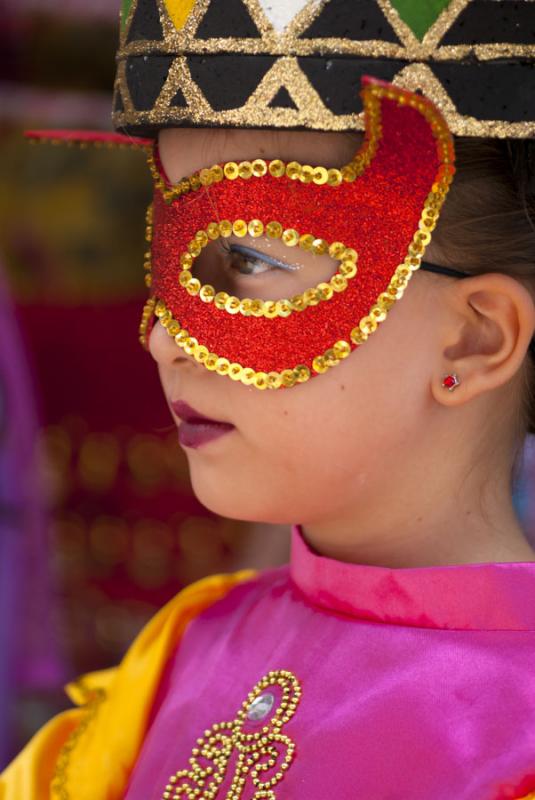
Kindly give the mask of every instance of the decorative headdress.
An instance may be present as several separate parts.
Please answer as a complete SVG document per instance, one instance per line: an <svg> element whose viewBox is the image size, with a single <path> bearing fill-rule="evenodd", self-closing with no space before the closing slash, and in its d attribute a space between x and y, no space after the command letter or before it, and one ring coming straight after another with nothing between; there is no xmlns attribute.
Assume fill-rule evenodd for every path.
<svg viewBox="0 0 535 800"><path fill-rule="evenodd" d="M531 0L432 0L202 0L123 0L113 120L117 129L144 135L159 127L183 125L351 130L364 127L359 93L361 77L367 74L412 91L422 91L440 110L453 134L465 136L526 137L535 136L535 2Z"/></svg>
<svg viewBox="0 0 535 800"><path fill-rule="evenodd" d="M206 368L261 389L293 386L333 367L365 341L401 297L414 271L420 268L461 276L466 274L422 261L455 171L453 135L527 138L535 136L535 0L436 0L432 3L398 0L123 0L113 118L118 133L94 139L146 148L154 181L154 199L147 216L146 284L151 288L140 331L144 345L156 315L180 348ZM154 140L159 128L180 126L262 128L332 131L365 130L364 143L351 161L340 169L260 158L209 165L171 185L163 169ZM266 299L238 296L198 279L195 261L218 240L266 237L332 259L332 277L287 297Z"/></svg>

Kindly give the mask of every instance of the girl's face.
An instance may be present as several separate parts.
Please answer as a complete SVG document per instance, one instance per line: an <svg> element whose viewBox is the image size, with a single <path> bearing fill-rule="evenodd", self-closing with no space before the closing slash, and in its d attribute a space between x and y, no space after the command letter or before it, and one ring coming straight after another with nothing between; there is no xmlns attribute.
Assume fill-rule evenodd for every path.
<svg viewBox="0 0 535 800"><path fill-rule="evenodd" d="M234 428L220 437L196 447L183 445L188 458L193 489L200 502L215 513L236 519L283 524L349 520L367 509L382 508L390 496L401 493L409 472L420 469L425 482L425 459L418 460L418 453L429 449L429 421L436 409L429 386L442 377L436 330L441 308L440 295L450 281L417 271L403 295L369 339L333 369L289 389L260 391L207 370L177 346L159 322L150 335L150 351L157 363L167 403L185 402L205 417L232 424ZM222 161L278 158L328 166L341 166L350 160L359 145L357 138L335 133L223 130L168 129L161 132L159 142L162 164L173 183L199 169ZM219 254L233 293L245 296L267 298L288 296L289 280L310 286L325 278L326 258L288 249L278 240L230 237L225 243L229 251ZM261 261L262 252L296 269L292 271ZM256 249L258 256L232 249L234 245ZM203 268L204 251L197 261L200 272ZM432 243L425 254L433 262ZM182 420L170 409L178 426Z"/></svg>

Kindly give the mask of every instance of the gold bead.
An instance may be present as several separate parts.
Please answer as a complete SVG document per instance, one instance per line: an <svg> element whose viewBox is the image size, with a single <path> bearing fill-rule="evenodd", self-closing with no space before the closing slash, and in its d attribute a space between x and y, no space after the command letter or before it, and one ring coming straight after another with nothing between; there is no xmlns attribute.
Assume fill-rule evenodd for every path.
<svg viewBox="0 0 535 800"><path fill-rule="evenodd" d="M290 298L290 302L293 310L300 312L304 310L307 306L305 299L303 294L296 294Z"/></svg>
<svg viewBox="0 0 535 800"><path fill-rule="evenodd" d="M230 364L229 360L223 357L218 357L216 363L216 372L221 375L226 375L228 372Z"/></svg>
<svg viewBox="0 0 535 800"><path fill-rule="evenodd" d="M225 309L228 313L233 314L237 314L240 309L240 299L234 296L229 296L225 304Z"/></svg>
<svg viewBox="0 0 535 800"><path fill-rule="evenodd" d="M337 240L329 245L328 251L330 256L336 260L340 260L346 250L346 246L342 243Z"/></svg>
<svg viewBox="0 0 535 800"><path fill-rule="evenodd" d="M189 269L193 264L194 260L191 254L189 253L182 253L180 257L180 265Z"/></svg>
<svg viewBox="0 0 535 800"><path fill-rule="evenodd" d="M364 316L359 323L359 327L362 332L368 335L376 330L378 324L375 319L369 316Z"/></svg>
<svg viewBox="0 0 535 800"><path fill-rule="evenodd" d="M334 291L331 285L325 282L321 282L315 287L319 290L321 300L329 300L332 298Z"/></svg>
<svg viewBox="0 0 535 800"><path fill-rule="evenodd" d="M254 219L249 222L248 227L248 231L250 235L256 238L262 235L264 231L264 226L261 220L257 219Z"/></svg>
<svg viewBox="0 0 535 800"><path fill-rule="evenodd" d="M287 164L286 169L286 175L289 179L295 180L299 179L301 172L301 166L297 161L292 161Z"/></svg>
<svg viewBox="0 0 535 800"><path fill-rule="evenodd" d="M312 245L314 241L314 236L311 234L304 234L299 237L299 241L298 243L300 248L306 251L310 251L312 249Z"/></svg>
<svg viewBox="0 0 535 800"><path fill-rule="evenodd" d="M154 312L157 317L161 317L165 314L167 310L163 301L159 300L156 304L154 311Z"/></svg>
<svg viewBox="0 0 535 800"><path fill-rule="evenodd" d="M278 310L277 307L276 302L271 300L266 300L268 301L264 301L264 316L269 319L275 318L278 314Z"/></svg>
<svg viewBox="0 0 535 800"><path fill-rule="evenodd" d="M248 367L243 369L241 375L241 382L245 385L251 385L254 381L255 376L256 374L254 369Z"/></svg>
<svg viewBox="0 0 535 800"><path fill-rule="evenodd" d="M251 301L250 312L253 316L258 317L263 316L264 304L264 300L256 298Z"/></svg>
<svg viewBox="0 0 535 800"><path fill-rule="evenodd" d="M179 278L179 282L181 286L186 287L190 280L191 280L192 276L191 272L188 270L184 270L180 273Z"/></svg>
<svg viewBox="0 0 535 800"><path fill-rule="evenodd" d="M206 284L201 287L199 294L202 301L207 303L212 302L216 294L215 289L211 284Z"/></svg>
<svg viewBox="0 0 535 800"><path fill-rule="evenodd" d="M343 254L342 255L340 260L351 260L356 262L358 258L358 253L352 248L346 248Z"/></svg>
<svg viewBox="0 0 535 800"><path fill-rule="evenodd" d="M201 246L197 241L193 240L188 244L188 250L191 255L195 257L197 257L201 252Z"/></svg>
<svg viewBox="0 0 535 800"><path fill-rule="evenodd" d="M213 181L213 176L211 170L205 168L200 171L199 176L202 185L205 186L211 185Z"/></svg>
<svg viewBox="0 0 535 800"><path fill-rule="evenodd" d="M224 175L224 173L223 169L219 164L215 164L211 168L210 167L214 182L219 182L223 179Z"/></svg>
<svg viewBox="0 0 535 800"><path fill-rule="evenodd" d="M314 254L321 255L325 254L328 250L328 244L325 240L320 238L315 238L312 244L312 251Z"/></svg>
<svg viewBox="0 0 535 800"><path fill-rule="evenodd" d="M315 372L320 373L324 373L327 369L323 356L318 356L313 359L312 365Z"/></svg>
<svg viewBox="0 0 535 800"><path fill-rule="evenodd" d="M193 355L196 361L200 363L204 363L209 353L208 348L202 345L198 345L194 349Z"/></svg>
<svg viewBox="0 0 535 800"><path fill-rule="evenodd" d="M354 344L359 345L366 341L368 335L362 331L357 327L351 331L350 336L351 340Z"/></svg>
<svg viewBox="0 0 535 800"><path fill-rule="evenodd" d="M331 186L339 186L342 182L342 175L339 169L328 169L328 176L327 183Z"/></svg>
<svg viewBox="0 0 535 800"><path fill-rule="evenodd" d="M284 175L286 167L284 162L278 159L270 161L268 169L271 175L278 178Z"/></svg>
<svg viewBox="0 0 535 800"><path fill-rule="evenodd" d="M240 178L247 179L252 176L252 167L251 162L247 161L241 161L238 166L238 173Z"/></svg>
<svg viewBox="0 0 535 800"><path fill-rule="evenodd" d="M251 316L251 308L252 300L249 298L243 298L240 302L240 313L244 316Z"/></svg>
<svg viewBox="0 0 535 800"><path fill-rule="evenodd" d="M328 348L323 355L324 360L327 367L331 368L337 365L339 361L339 359L336 354L334 348Z"/></svg>
<svg viewBox="0 0 535 800"><path fill-rule="evenodd" d="M344 291L347 287L347 279L341 274L337 273L330 279L330 284L334 291L339 292Z"/></svg>
<svg viewBox="0 0 535 800"><path fill-rule="evenodd" d="M152 284L152 276L150 273L146 273L144 277L144 279L146 286L150 288Z"/></svg>
<svg viewBox="0 0 535 800"><path fill-rule="evenodd" d="M375 304L370 310L370 316L378 322L382 322L386 318L387 314L386 315L386 310L377 304Z"/></svg>
<svg viewBox="0 0 535 800"><path fill-rule="evenodd" d="M234 362L229 365L228 374L231 379L235 381L239 381L241 379L242 367L239 363Z"/></svg>
<svg viewBox="0 0 535 800"><path fill-rule="evenodd" d="M275 221L270 221L266 226L266 233L269 238L280 238L284 229L280 223Z"/></svg>
<svg viewBox="0 0 535 800"><path fill-rule="evenodd" d="M224 292L225 291L220 291L215 294L214 300L214 304L218 309L223 310L225 307L226 302L229 297L228 293Z"/></svg>
<svg viewBox="0 0 535 800"><path fill-rule="evenodd" d="M194 190L198 190L201 186L202 184L199 175L196 173L190 177L189 181L192 189Z"/></svg>
<svg viewBox="0 0 535 800"><path fill-rule="evenodd" d="M248 226L244 219L239 219L234 221L232 228L235 235L239 237L244 237L248 231Z"/></svg>
<svg viewBox="0 0 535 800"><path fill-rule="evenodd" d="M296 382L296 376L293 370L286 369L281 372L282 385L288 388L294 386Z"/></svg>
<svg viewBox="0 0 535 800"><path fill-rule="evenodd" d="M314 169L313 174L313 183L320 185L327 183L328 177L328 171L325 167L319 166Z"/></svg>
<svg viewBox="0 0 535 800"><path fill-rule="evenodd" d="M204 361L204 365L207 369L211 371L215 371L217 362L217 355L213 353L209 352Z"/></svg>
<svg viewBox="0 0 535 800"><path fill-rule="evenodd" d="M276 302L277 315L281 317L287 317L291 314L292 310L292 306L289 300L285 298L277 301Z"/></svg>
<svg viewBox="0 0 535 800"><path fill-rule="evenodd" d="M188 282L185 287L188 293L193 296L197 295L200 291L201 285L200 281L196 278L192 277Z"/></svg>
<svg viewBox="0 0 535 800"><path fill-rule="evenodd" d="M219 224L220 235L226 238L231 237L233 229L232 223L228 220L222 220Z"/></svg>
<svg viewBox="0 0 535 800"><path fill-rule="evenodd" d="M301 167L300 180L304 183L310 183L313 181L314 173L314 168L309 165L304 165Z"/></svg>
<svg viewBox="0 0 535 800"><path fill-rule="evenodd" d="M343 359L350 355L351 351L350 345L347 341L343 340L339 340L333 345L333 349L335 354L338 359Z"/></svg>
<svg viewBox="0 0 535 800"><path fill-rule="evenodd" d="M252 163L252 171L254 176L259 177L264 176L268 170L267 165L265 160L261 159L255 159Z"/></svg>
<svg viewBox="0 0 535 800"><path fill-rule="evenodd" d="M235 162L228 162L224 164L223 170L224 174L227 179L233 180L237 178L239 174L238 168L238 164Z"/></svg>
<svg viewBox="0 0 535 800"><path fill-rule="evenodd" d="M279 372L273 371L267 374L268 387L274 389L280 388L282 384L282 378Z"/></svg>
<svg viewBox="0 0 535 800"><path fill-rule="evenodd" d="M321 294L316 287L305 290L303 294L304 303L308 306L315 306L320 302L321 298Z"/></svg>
<svg viewBox="0 0 535 800"><path fill-rule="evenodd" d="M299 233L294 229L287 229L283 231L281 238L283 242L289 247L296 246L299 240Z"/></svg>
<svg viewBox="0 0 535 800"><path fill-rule="evenodd" d="M198 340L194 337L188 337L184 343L183 348L187 355L193 355L195 348L198 344Z"/></svg>
<svg viewBox="0 0 535 800"><path fill-rule="evenodd" d="M355 181L356 177L356 172L351 165L347 165L341 168L342 177L345 182L351 182Z"/></svg>
<svg viewBox="0 0 535 800"><path fill-rule="evenodd" d="M208 236L211 240L217 240L220 234L219 229L218 223L212 222L207 225L206 231Z"/></svg>
<svg viewBox="0 0 535 800"><path fill-rule="evenodd" d="M351 278L355 276L357 272L357 267L354 261L345 261L341 263L339 269L340 273L347 278Z"/></svg>
<svg viewBox="0 0 535 800"><path fill-rule="evenodd" d="M268 378L266 373L262 372L256 372L253 383L257 389L265 390L268 386Z"/></svg>
<svg viewBox="0 0 535 800"><path fill-rule="evenodd" d="M294 368L294 372L297 382L302 383L307 381L310 377L310 369L305 365L299 365Z"/></svg>
<svg viewBox="0 0 535 800"><path fill-rule="evenodd" d="M195 239L200 245L203 248L207 245L208 241L208 236L205 230L198 230L195 235Z"/></svg>

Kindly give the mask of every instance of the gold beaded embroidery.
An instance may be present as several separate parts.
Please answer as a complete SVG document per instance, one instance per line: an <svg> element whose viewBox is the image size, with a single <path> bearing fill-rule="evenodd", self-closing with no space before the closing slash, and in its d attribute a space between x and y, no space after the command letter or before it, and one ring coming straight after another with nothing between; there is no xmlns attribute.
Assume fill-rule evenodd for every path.
<svg viewBox="0 0 535 800"><path fill-rule="evenodd" d="M179 283L191 296L199 296L204 303L213 303L217 309L232 314L240 313L244 316L287 317L294 311L301 311L308 307L333 298L334 292L340 292L347 288L349 280L357 274L357 252L340 242L329 243L310 234L301 235L294 229L283 229L281 223L272 220L265 225L260 219L254 219L248 222L240 219L233 221L210 222L205 230L199 230L188 246L188 251L181 254L179 258L181 269L179 276ZM226 237L231 231L238 236L250 235L256 238L266 233L269 238L280 238L287 247L299 246L303 250L322 255L327 254L340 262L339 269L328 283L323 282L288 299L270 300L239 298L222 291L218 292L209 284L201 284L191 273L195 258L199 256L203 248L220 236ZM147 227L147 242L152 237L151 226Z"/></svg>
<svg viewBox="0 0 535 800"><path fill-rule="evenodd" d="M312 361L312 371L320 374L337 365L351 353L351 347L347 339L357 346L364 343L386 317L393 304L402 297L412 275L420 266L426 247L429 242L454 175L454 157L450 133L444 119L430 101L398 87L370 85L364 88L364 102L370 122L370 141L377 144L381 136L381 98L393 99L400 105L408 105L418 110L429 122L436 141L438 158L440 163L436 179L425 201L418 225L403 261L396 268L386 290L380 293L366 315L361 318L344 339L337 341L323 353L318 354ZM312 373L307 365L299 364L281 371L265 373L237 363L232 363L210 351L175 320L163 301L152 296L144 308L140 330L140 340L146 349L148 345L146 333L151 314L155 314L169 335L174 337L176 344L210 370L261 390L293 387L308 380ZM307 296L308 305L326 298L332 291L343 291L347 285L347 276L338 273L329 283L321 283L314 289L323 295ZM272 306L266 306L269 302L245 298L239 301L243 313L259 316L275 312ZM286 165L279 159L267 163L269 174L279 177L296 169L297 161ZM215 293L213 298L214 306L235 312L235 304L226 305L229 297L226 293ZM149 157L155 183L163 194L166 190L165 184L156 167L152 152ZM283 312L297 311L307 292L288 301L282 308ZM266 234L282 238L282 224L270 221L266 227ZM230 236L233 231L233 224L227 220L219 223L219 235ZM356 251L345 248L344 260L356 262ZM193 278L182 262L181 277L185 283ZM301 247L309 244L308 233L301 237L296 233ZM204 235L215 236L215 223L210 223ZM345 247L342 243L332 243L329 252L336 259L336 246ZM189 287L197 293L197 283ZM219 179L223 179L224 171L221 167ZM352 163L363 153L361 149ZM212 287L205 287L209 294ZM199 282L198 294L202 290ZM176 186L169 191L178 190Z"/></svg>
<svg viewBox="0 0 535 800"><path fill-rule="evenodd" d="M226 800L240 800L244 791L252 785L254 789L253 800L267 799L276 800L276 795L272 788L278 785L292 764L297 746L290 737L282 733L282 728L295 714L302 692L299 681L291 671L277 669L266 674L251 691L233 720L214 724L198 739L189 759L190 767L178 771L171 776L162 795L162 800L212 800L217 797L219 787L225 778L231 778L231 785L225 796ZM282 690L280 703L260 731L244 732L244 726L248 721L248 712L267 687L279 685ZM230 758L237 754L232 775L227 774ZM277 770L271 777L262 777L262 773Z"/></svg>
<svg viewBox="0 0 535 800"><path fill-rule="evenodd" d="M68 782L68 771L71 755L79 740L98 713L99 707L107 695L104 689L89 689L84 685L82 680L77 680L77 688L86 696L85 715L76 727L70 734L60 751L56 764L53 778L50 786L51 790L51 796L60 800L68 800L71 796L67 786Z"/></svg>

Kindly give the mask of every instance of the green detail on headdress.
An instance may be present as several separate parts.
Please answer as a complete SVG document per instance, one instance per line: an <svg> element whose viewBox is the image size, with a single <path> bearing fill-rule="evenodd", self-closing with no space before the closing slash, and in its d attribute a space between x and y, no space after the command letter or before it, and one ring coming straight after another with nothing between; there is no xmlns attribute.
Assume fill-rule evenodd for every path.
<svg viewBox="0 0 535 800"><path fill-rule="evenodd" d="M398 12L401 18L411 29L421 42L429 29L435 22L442 12L449 4L450 0L421 0L391 0L392 4Z"/></svg>
<svg viewBox="0 0 535 800"><path fill-rule="evenodd" d="M121 7L121 16L120 14L121 22L121 26L123 29L128 17L133 0L122 0Z"/></svg>

